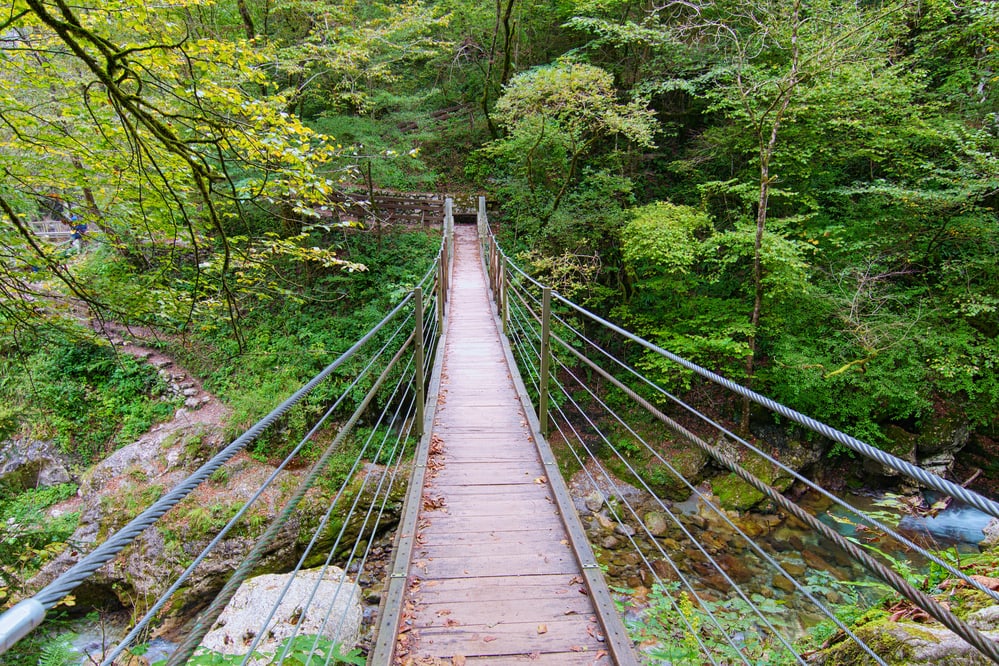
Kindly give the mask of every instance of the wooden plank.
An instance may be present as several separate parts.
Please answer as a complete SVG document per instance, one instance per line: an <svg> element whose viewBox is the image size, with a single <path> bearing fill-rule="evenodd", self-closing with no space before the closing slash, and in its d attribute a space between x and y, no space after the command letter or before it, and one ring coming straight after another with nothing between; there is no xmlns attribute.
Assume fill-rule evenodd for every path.
<svg viewBox="0 0 999 666"><path fill-rule="evenodd" d="M438 602L444 595L457 601L469 601L482 598L488 602L499 600L516 599L535 599L545 596L555 597L570 596L587 598L580 577L574 575L536 575L519 577L517 586L510 585L509 577L495 576L485 576L473 581L466 579L452 579L437 581L422 581L419 588L422 599L432 602Z"/></svg>
<svg viewBox="0 0 999 666"><path fill-rule="evenodd" d="M541 551L537 542L528 535L519 539L504 534L505 548L502 555L498 555L495 543L487 541L478 544L466 543L457 548L452 544L442 544L435 541L423 544L415 549L420 559L429 559L438 560L451 559L455 557L454 553L461 553L457 558L480 559L500 558L496 562L502 562L502 558L517 555L518 557L545 558L556 556L563 559L573 557L573 553L567 544L543 544Z"/></svg>
<svg viewBox="0 0 999 666"><path fill-rule="evenodd" d="M482 625L421 628L419 635L421 648L435 656L449 656L455 654L463 654L467 656L525 654L540 652L597 651L603 649L599 640L588 635L587 628L592 626L597 634L595 624L583 622L545 623L544 631L535 623L514 623L492 626Z"/></svg>
<svg viewBox="0 0 999 666"><path fill-rule="evenodd" d="M439 602L421 603L416 611L421 617L438 618L446 618L463 625L489 625L501 617L503 622L539 622L560 622L571 616L590 617L591 608L588 599L580 596L574 597L566 595L560 598L545 597L526 599L491 600L489 604L483 604L478 600L463 601L443 600Z"/></svg>
<svg viewBox="0 0 999 666"><path fill-rule="evenodd" d="M571 575L578 571L578 564L570 554L545 554L541 553L523 554L497 555L494 547L492 557L473 558L465 556L446 558L434 558L418 559L413 561L413 572L419 577L443 579L454 578L477 578L483 576L505 575L515 577L522 575Z"/></svg>
<svg viewBox="0 0 999 666"><path fill-rule="evenodd" d="M527 655L474 656L466 658L465 664L476 664L485 666L503 664L529 664L535 666L607 666L613 662L605 649L595 651L565 652L552 652L534 653Z"/></svg>
<svg viewBox="0 0 999 666"><path fill-rule="evenodd" d="M501 549L514 548L521 543L536 543L537 535L533 530L499 530L472 532L453 532L445 534L422 535L422 545L445 546L456 548L475 548L481 545L488 545L494 553Z"/></svg>
<svg viewBox="0 0 999 666"><path fill-rule="evenodd" d="M482 516L475 519L474 523L467 518L451 516L440 512L435 512L423 516L420 520L426 523L424 527L433 527L438 531L446 531L468 533L486 532L549 531L559 535L555 542L559 542L563 536L562 523L556 515L540 516L532 519L530 523L524 522L512 524L510 518L506 516ZM519 526L523 526L521 530L515 529Z"/></svg>
<svg viewBox="0 0 999 666"><path fill-rule="evenodd" d="M558 515L558 510L552 501L539 498L534 494L528 496L505 499L486 499L470 495L457 496L451 500L443 492L440 496L444 498L445 504L441 510L449 516L468 519L489 516L506 516L513 521L523 520L522 516L529 516L531 520L540 515ZM430 517L434 514L427 512L426 517Z"/></svg>

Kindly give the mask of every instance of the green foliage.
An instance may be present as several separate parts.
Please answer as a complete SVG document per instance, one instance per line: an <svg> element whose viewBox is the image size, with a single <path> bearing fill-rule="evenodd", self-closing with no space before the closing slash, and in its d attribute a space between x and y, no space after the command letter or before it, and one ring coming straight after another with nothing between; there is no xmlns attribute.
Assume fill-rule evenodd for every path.
<svg viewBox="0 0 999 666"><path fill-rule="evenodd" d="M360 650L355 648L344 653L342 645L317 636L299 635L282 642L273 653L255 652L254 657L265 661L261 663L274 664L281 663L296 666L318 666L318 664L363 666L366 662ZM225 666L243 663L246 655L240 654L229 655L201 649L187 663L197 666ZM167 660L154 662L153 666L162 666Z"/></svg>
<svg viewBox="0 0 999 666"><path fill-rule="evenodd" d="M9 599L12 593L19 592L21 584L65 548L66 542L75 530L79 520L79 512L68 512L56 517L48 517L47 510L52 506L75 495L77 488L76 484L66 483L34 489L0 488L0 573L3 583L0 587L0 603Z"/></svg>
<svg viewBox="0 0 999 666"><path fill-rule="evenodd" d="M650 657L676 664L702 664L710 654L712 660L729 663L746 660L750 663L769 664L792 664L794 660L781 643L768 632L760 629L761 620L743 599L736 598L720 601L700 601L696 606L686 591L680 591L679 583L655 584L648 598L648 607L638 619L626 623L633 640L652 645L647 649ZM781 603L754 593L750 600L758 611L779 626L789 612Z"/></svg>
<svg viewBox="0 0 999 666"><path fill-rule="evenodd" d="M705 214L687 206L676 206L667 202L657 202L634 210L634 218L622 230L622 255L629 268L637 274L646 278L688 273L700 253L697 232L710 232L710 221Z"/></svg>
<svg viewBox="0 0 999 666"><path fill-rule="evenodd" d="M427 231L387 230L380 241L374 234L352 231L341 234L343 256L369 267L366 272L349 274L333 271L318 275L298 292L299 298L252 303L242 321L245 350L242 354L231 330L222 319L199 320L199 337L208 353L199 353L192 347L169 350L185 363L210 371L205 386L228 402L234 414L230 424L234 435L255 422L305 383L377 323L425 274L439 245L439 234ZM252 453L269 461L286 455L333 400L364 366L362 361L354 359L343 366L253 444ZM354 389L356 398L362 396L374 378L369 376ZM294 267L275 258L273 267L293 271ZM387 340L388 331L368 348L376 349ZM303 453L308 458L319 454L314 443ZM314 242L322 242L318 233Z"/></svg>
<svg viewBox="0 0 999 666"><path fill-rule="evenodd" d="M88 465L122 445L131 443L154 424L169 417L174 411L174 402L160 397L166 391L163 381L151 366L80 334L60 334L51 336L45 345L34 348L19 365L9 358L3 362L4 370L13 381L0 382L0 392L7 404L17 409L21 428L30 428L36 437L51 436L67 452Z"/></svg>

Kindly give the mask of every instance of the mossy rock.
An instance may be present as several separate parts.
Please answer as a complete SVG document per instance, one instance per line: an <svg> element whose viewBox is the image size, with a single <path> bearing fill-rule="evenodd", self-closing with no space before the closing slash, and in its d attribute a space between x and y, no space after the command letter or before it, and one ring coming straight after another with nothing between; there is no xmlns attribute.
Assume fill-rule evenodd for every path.
<svg viewBox="0 0 999 666"><path fill-rule="evenodd" d="M920 624L905 621L894 622L886 617L852 629L856 636L890 666L984 666L991 663L989 659L951 631L938 624ZM875 660L856 642L846 639L816 655L814 662L826 666L849 666L875 664ZM995 641L995 632L986 632L986 636Z"/></svg>
<svg viewBox="0 0 999 666"><path fill-rule="evenodd" d="M676 501L682 501L691 495L690 487L674 474L671 470L656 459L651 459L644 468L648 471L643 475L651 487L659 497ZM703 471L709 459L708 454L693 445L687 447L678 446L662 452L664 459L668 460L672 467L692 485L696 485L703 479Z"/></svg>
<svg viewBox="0 0 999 666"><path fill-rule="evenodd" d="M763 493L733 473L729 473L710 480L713 494L717 496L722 507L729 510L746 511L761 503L766 497ZM770 463L754 455L743 460L741 464L743 468L751 474L779 492L783 492L788 489L793 482L793 478L781 470L777 469Z"/></svg>

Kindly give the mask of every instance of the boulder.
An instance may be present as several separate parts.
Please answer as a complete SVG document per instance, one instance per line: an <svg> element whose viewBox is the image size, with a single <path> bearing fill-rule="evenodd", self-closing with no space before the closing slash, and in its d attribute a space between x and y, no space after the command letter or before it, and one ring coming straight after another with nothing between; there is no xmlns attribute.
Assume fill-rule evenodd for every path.
<svg viewBox="0 0 999 666"><path fill-rule="evenodd" d="M650 534L655 537L665 537L669 532L671 525L667 518L666 514L660 511L650 511L645 514L644 519L644 523Z"/></svg>
<svg viewBox="0 0 999 666"><path fill-rule="evenodd" d="M988 524L983 529L984 539L979 543L979 547L983 552L995 549L998 544L999 546L999 519L993 517Z"/></svg>
<svg viewBox="0 0 999 666"><path fill-rule="evenodd" d="M888 425L885 432L887 442L879 448L902 460L914 464L918 463L916 455L918 436L895 425ZM887 477L895 477L902 476L899 472L872 459L865 457L863 461L864 469L867 473Z"/></svg>
<svg viewBox="0 0 999 666"><path fill-rule="evenodd" d="M895 622L884 619L853 628L856 635L871 647L874 652L886 658L888 665L903 664L907 666L938 666L942 664L953 665L984 666L992 662L951 631L937 624L924 624L905 621ZM853 641L843 640L835 645L814 655L809 662L831 666L871 663L869 657ZM989 622L981 620L976 612L968 617L968 622L982 630ZM999 631L985 629L984 635L994 641L999 639Z"/></svg>
<svg viewBox="0 0 999 666"><path fill-rule="evenodd" d="M53 442L29 440L9 440L0 447L0 483L18 490L56 485L70 482L72 478L69 469L68 459L64 457Z"/></svg>
<svg viewBox="0 0 999 666"><path fill-rule="evenodd" d="M318 636L341 645L343 653L353 648L359 639L362 616L360 589L340 568L328 567L324 572L321 568L300 571L296 574L270 574L248 579L241 585L201 644L201 648L228 655L245 655L258 633L265 632L255 651L265 654L275 655L285 640L292 636ZM277 608L267 625L262 625L276 604ZM290 584L282 599L281 593L290 580Z"/></svg>

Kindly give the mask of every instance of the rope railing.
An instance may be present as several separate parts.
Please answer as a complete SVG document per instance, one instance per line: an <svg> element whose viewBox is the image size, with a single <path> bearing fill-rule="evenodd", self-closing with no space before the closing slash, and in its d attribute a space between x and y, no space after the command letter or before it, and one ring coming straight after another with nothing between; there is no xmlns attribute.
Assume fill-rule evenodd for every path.
<svg viewBox="0 0 999 666"><path fill-rule="evenodd" d="M206 564L237 531L248 529L248 518L264 496L288 496L273 521L265 527L211 602L194 621L183 627L184 639L167 659L169 665L187 663L243 581L259 571L259 565L292 524L302 524L301 505L308 496L310 513L319 519L295 539L302 546L293 546L296 561L277 600L262 616L261 626L246 640L243 664L255 660L289 588L306 567L320 566L307 602L297 613L326 613L315 636L299 636L299 625L267 660L281 664L300 648L295 640L311 642L312 663L333 663L341 646L320 641L324 630L337 637L347 622L346 612L360 603L357 584L382 573L369 570L369 556L379 538L389 545L395 505L416 434L423 428L419 400L437 349L444 318L448 276L451 267L453 222L449 215L443 226L442 241L434 263L410 293L377 324L298 391L38 593L0 615L0 655L45 621L45 614L162 519L176 520L177 506L226 466L232 466L235 455L263 437L279 438L275 430L294 408L322 406L307 431L219 530L181 572L162 582L163 592L139 615L124 638L90 658L106 666L117 663L148 638L182 590L189 586ZM332 597L349 597L339 618L329 614L338 606L329 594L317 592L333 565L351 573L340 578ZM320 438L325 440L321 453L305 474L293 474L288 469L302 460L305 449ZM352 462L331 476L330 462L349 452ZM323 479L338 479L336 490L318 488ZM288 479L299 477L297 487L289 494ZM326 387L333 381L340 383L334 397ZM357 435L356 426L363 420L369 431ZM316 498L329 497L323 508L314 507ZM346 367L357 367L356 375L342 376ZM355 397L360 386L368 386L362 398ZM368 414L377 404L378 414Z"/></svg>
<svg viewBox="0 0 999 666"><path fill-rule="evenodd" d="M672 644L649 648L651 655L716 663L756 663L763 653L781 663L805 663L816 647L800 648L801 627L789 627L776 620L790 605L813 625L822 618L874 663L883 663L891 655L880 655L840 619L835 590L855 589L835 582L830 573L810 566L807 558L790 561L770 545L776 537L751 536L740 518L722 508L713 493L691 480L663 453L662 435L689 444L754 491L779 512L816 535L816 548L831 559L844 559L864 568L853 572L858 584L896 592L998 664L999 654L995 642L957 616L896 569L907 555L889 556L883 546L866 548L858 540L844 536L746 469L734 455L740 446L748 455L854 516L850 521L899 544L899 549L932 562L964 585L999 601L999 594L948 561L771 456L745 436L738 435L646 377L628 360L617 357L581 331L580 321L622 349L633 343L775 413L932 488L995 517L998 504L712 373L630 333L559 295L515 265L490 233L482 251L497 309L523 377L552 427L551 440L566 457L560 464L579 470L585 486L601 492L600 513L618 528L615 540L626 541L643 570L642 580L664 599L664 607L646 606L638 612L666 614L673 626L660 629L661 635L686 644L696 657ZM785 581L777 591L771 583L766 597L759 596L760 575L740 583L729 572L735 547L743 568L769 568L772 579ZM662 470L690 499L678 504L659 495L662 479L650 473L652 467ZM722 550L695 525L704 517L733 535ZM650 508L665 516L677 538L656 536L643 518ZM662 411L663 402L674 405L699 435ZM638 504L628 492L615 492L621 475L637 489ZM643 424L650 417L662 427L658 433L633 422L638 413ZM741 609L733 628L731 615L716 617L716 610ZM748 624L761 639L746 639ZM603 396L609 392L616 395L613 407ZM678 553L674 545L678 538L687 544ZM691 622L692 602L698 619ZM713 588L702 581L710 575Z"/></svg>

